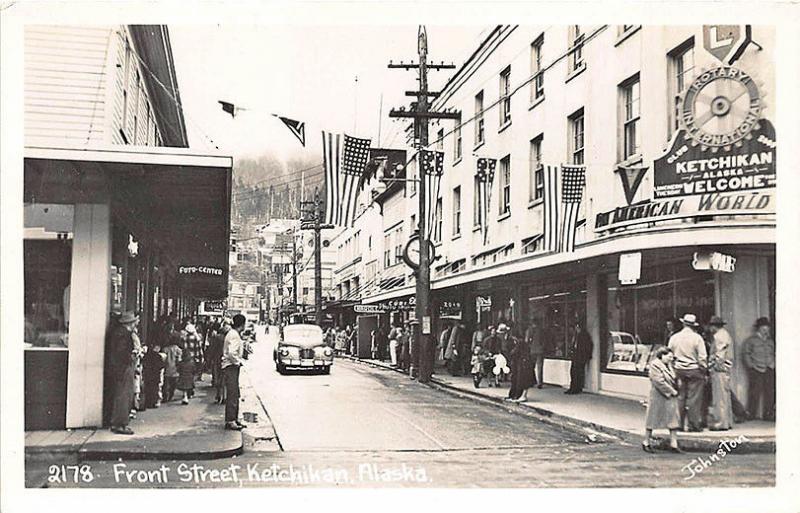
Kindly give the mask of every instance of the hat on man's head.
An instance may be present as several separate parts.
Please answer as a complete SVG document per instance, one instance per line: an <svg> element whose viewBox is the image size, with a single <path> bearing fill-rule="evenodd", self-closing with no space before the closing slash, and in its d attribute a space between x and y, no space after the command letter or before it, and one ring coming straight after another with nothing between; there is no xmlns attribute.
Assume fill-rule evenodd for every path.
<svg viewBox="0 0 800 513"><path fill-rule="evenodd" d="M713 315L708 322L709 325L714 326L722 326L728 323L722 319L720 316Z"/></svg>
<svg viewBox="0 0 800 513"><path fill-rule="evenodd" d="M118 322L121 324L129 324L138 321L139 317L135 315L135 313L131 311L126 311L119 316Z"/></svg>
<svg viewBox="0 0 800 513"><path fill-rule="evenodd" d="M761 317L756 320L755 325L756 328L760 328L762 326L770 326L770 321L768 317Z"/></svg>
<svg viewBox="0 0 800 513"><path fill-rule="evenodd" d="M507 325L503 323L500 323L497 327L496 331L499 333L504 333L508 331L509 329Z"/></svg>
<svg viewBox="0 0 800 513"><path fill-rule="evenodd" d="M699 326L695 315L690 313L686 313L680 320L683 324L691 326Z"/></svg>

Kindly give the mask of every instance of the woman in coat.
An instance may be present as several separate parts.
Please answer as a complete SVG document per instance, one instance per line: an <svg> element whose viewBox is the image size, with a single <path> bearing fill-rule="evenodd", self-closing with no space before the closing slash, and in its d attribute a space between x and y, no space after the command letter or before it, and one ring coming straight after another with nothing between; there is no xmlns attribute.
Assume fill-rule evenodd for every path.
<svg viewBox="0 0 800 513"><path fill-rule="evenodd" d="M510 351L511 359L511 386L507 400L518 402L523 402L527 401L527 397L528 389L536 384L534 361L531 356L531 349L527 340L523 337L518 337L513 334L509 337L512 342Z"/></svg>
<svg viewBox="0 0 800 513"><path fill-rule="evenodd" d="M647 408L646 419L645 439L641 445L646 452L654 452L651 445L652 431L656 429L668 429L670 434L670 451L678 453L684 452L677 445L677 430L680 426L680 415L678 399L678 382L672 364L674 356L670 348L661 346L655 350L654 358L650 365L649 372L649 378L652 384Z"/></svg>

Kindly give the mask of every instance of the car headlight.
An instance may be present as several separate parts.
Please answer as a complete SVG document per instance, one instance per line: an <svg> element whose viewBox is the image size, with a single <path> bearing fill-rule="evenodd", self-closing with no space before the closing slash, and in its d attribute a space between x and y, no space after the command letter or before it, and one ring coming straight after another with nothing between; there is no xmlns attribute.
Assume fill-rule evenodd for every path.
<svg viewBox="0 0 800 513"><path fill-rule="evenodd" d="M333 352L330 347L325 347L323 351L323 354L327 357L328 357L332 356Z"/></svg>
<svg viewBox="0 0 800 513"><path fill-rule="evenodd" d="M287 348L284 348L280 349L280 355L284 357L288 357L290 353L288 349Z"/></svg>

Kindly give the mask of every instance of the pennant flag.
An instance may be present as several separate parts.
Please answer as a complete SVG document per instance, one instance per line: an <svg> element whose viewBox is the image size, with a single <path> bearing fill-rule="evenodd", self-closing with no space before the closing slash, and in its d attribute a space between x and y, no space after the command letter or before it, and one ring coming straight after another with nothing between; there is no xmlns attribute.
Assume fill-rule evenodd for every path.
<svg viewBox="0 0 800 513"><path fill-rule="evenodd" d="M623 167L621 166L616 169L620 176L626 200L628 205L632 204L638 189L648 168L647 166L631 167Z"/></svg>
<svg viewBox="0 0 800 513"><path fill-rule="evenodd" d="M479 183L479 204L482 220L483 243L488 244L488 229L489 225L488 218L490 206L491 195L497 160L488 158L477 158L477 171L476 175Z"/></svg>
<svg viewBox="0 0 800 513"><path fill-rule="evenodd" d="M350 226L354 220L356 211L358 195L369 155L370 139L361 139L345 135L327 133L322 131L326 198L325 206L326 212L325 216L326 224L333 224L339 226Z"/></svg>
<svg viewBox="0 0 800 513"><path fill-rule="evenodd" d="M272 115L277 117L285 124L296 138L300 141L302 146L305 147L305 122L298 121L275 114Z"/></svg>
<svg viewBox="0 0 800 513"><path fill-rule="evenodd" d="M439 151L431 151L422 149L419 153L419 158L421 173L421 179L425 180L426 190L426 221L428 236L429 239L433 232L434 224L436 220L436 207L439 196L439 187L443 170L443 165L444 153Z"/></svg>
<svg viewBox="0 0 800 513"><path fill-rule="evenodd" d="M561 218L562 222L562 226L560 232L560 251L566 252L570 252L574 251L575 239L578 221L578 217L583 190L585 186L585 166L566 165L562 165L562 214Z"/></svg>
<svg viewBox="0 0 800 513"><path fill-rule="evenodd" d="M233 118L239 111L246 110L246 109L237 106L232 103L224 101L218 101L222 108L224 112L229 113Z"/></svg>
<svg viewBox="0 0 800 513"><path fill-rule="evenodd" d="M559 206L559 169L555 166L544 166L544 238L544 251L553 252L558 250Z"/></svg>

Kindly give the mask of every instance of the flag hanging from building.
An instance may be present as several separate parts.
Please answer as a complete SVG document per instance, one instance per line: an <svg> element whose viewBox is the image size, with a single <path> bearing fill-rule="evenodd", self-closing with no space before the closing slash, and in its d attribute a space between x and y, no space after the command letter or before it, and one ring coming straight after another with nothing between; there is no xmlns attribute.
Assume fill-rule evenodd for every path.
<svg viewBox="0 0 800 513"><path fill-rule="evenodd" d="M233 118L238 112L246 109L239 107L232 103L220 100L218 102L221 106L224 112L229 113Z"/></svg>
<svg viewBox="0 0 800 513"><path fill-rule="evenodd" d="M296 138L300 141L302 146L305 147L305 123L300 121L295 120L274 114L273 116L277 117L283 122Z"/></svg>
<svg viewBox="0 0 800 513"><path fill-rule="evenodd" d="M585 166L581 165L562 165L561 170L561 178L562 182L561 189L561 205L562 209L561 214L561 219L562 225L560 231L560 251L565 252L572 252L574 249L580 205L585 184Z"/></svg>
<svg viewBox="0 0 800 513"><path fill-rule="evenodd" d="M426 222L428 237L433 233L434 224L436 220L436 207L439 194L439 187L443 170L443 165L444 153L439 151L431 151L422 149L419 154L419 158L421 173L421 179L425 180L426 190Z"/></svg>
<svg viewBox="0 0 800 513"><path fill-rule="evenodd" d="M326 191L325 204L325 223L340 226L350 226L354 220L359 192L369 156L370 139L362 139L340 134L333 134L323 131L323 156L325 172L325 187Z"/></svg>
<svg viewBox="0 0 800 513"><path fill-rule="evenodd" d="M479 199L478 197L483 237L483 243L488 244L488 217L490 209L490 203L497 160L489 158L477 158L477 170L476 177L478 180L479 190L478 188Z"/></svg>
<svg viewBox="0 0 800 513"><path fill-rule="evenodd" d="M546 166L544 168L544 210L543 214L544 238L544 247L545 251L552 252L556 251L558 247L559 215L559 168L556 166Z"/></svg>

